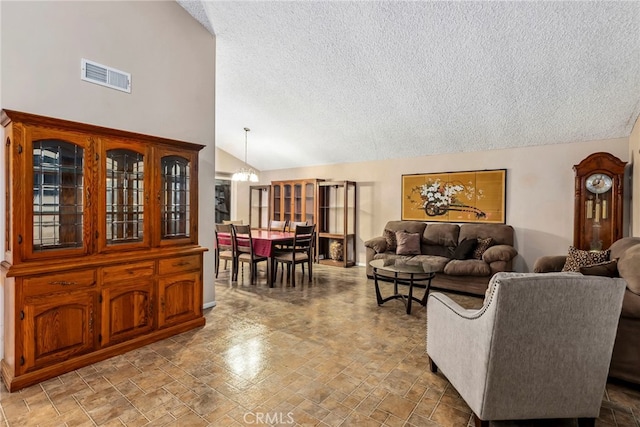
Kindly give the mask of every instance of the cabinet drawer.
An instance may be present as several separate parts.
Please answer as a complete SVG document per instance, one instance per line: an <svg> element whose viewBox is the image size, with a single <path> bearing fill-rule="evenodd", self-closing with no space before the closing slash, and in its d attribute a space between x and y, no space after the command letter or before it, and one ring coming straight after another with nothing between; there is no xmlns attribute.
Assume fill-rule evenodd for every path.
<svg viewBox="0 0 640 427"><path fill-rule="evenodd" d="M84 270L80 271L75 271L59 273L43 276L33 277L24 279L23 284L23 291L25 296L31 296L41 294L65 291L69 291L91 287L96 285L95 270Z"/></svg>
<svg viewBox="0 0 640 427"><path fill-rule="evenodd" d="M163 259L159 261L159 274L163 275L182 272L200 269L201 265L200 258L202 257L199 255L193 255L187 256L167 259Z"/></svg>
<svg viewBox="0 0 640 427"><path fill-rule="evenodd" d="M130 279L146 278L154 275L154 261L145 261L136 263L111 266L102 268L102 277L103 283L108 283L119 282Z"/></svg>

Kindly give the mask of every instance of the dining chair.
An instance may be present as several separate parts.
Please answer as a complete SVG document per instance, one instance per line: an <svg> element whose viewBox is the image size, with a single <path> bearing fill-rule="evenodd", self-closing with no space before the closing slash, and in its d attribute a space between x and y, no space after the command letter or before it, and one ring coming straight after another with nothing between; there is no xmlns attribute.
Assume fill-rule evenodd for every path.
<svg viewBox="0 0 640 427"><path fill-rule="evenodd" d="M290 278L292 286L295 287L295 267L298 263L302 265L302 276L304 279L304 263L308 264L309 275L309 284L312 279L312 269L315 229L315 225L306 226L300 225L295 228L293 246L280 250L276 250L272 258L272 268L273 280L275 280L276 268L277 264L281 263L287 267L287 284ZM284 270L281 274L281 282L283 276Z"/></svg>
<svg viewBox="0 0 640 427"><path fill-rule="evenodd" d="M288 231L290 232L294 232L297 226L305 226L309 225L307 221L301 221L295 222L297 221L293 221L288 223Z"/></svg>
<svg viewBox="0 0 640 427"><path fill-rule="evenodd" d="M241 225L243 224L243 220L223 220L223 224L228 225Z"/></svg>
<svg viewBox="0 0 640 427"><path fill-rule="evenodd" d="M233 224L233 240L235 260L235 268L232 280L237 282L238 270L241 263L246 263L250 264L250 280L253 285L256 281L258 272L257 267L258 263L267 261L268 257L258 256L254 253L250 225L237 225Z"/></svg>
<svg viewBox="0 0 640 427"><path fill-rule="evenodd" d="M282 231L282 232L286 231L287 225L288 225L288 221L287 220L283 221L279 221L273 220L271 222L270 220L268 227L268 231Z"/></svg>
<svg viewBox="0 0 640 427"><path fill-rule="evenodd" d="M215 250L215 277L218 277L221 259L225 261L224 268L226 271L228 261L232 261L232 273L234 270L234 256L232 236L232 226L227 224L215 224L215 241L216 245Z"/></svg>

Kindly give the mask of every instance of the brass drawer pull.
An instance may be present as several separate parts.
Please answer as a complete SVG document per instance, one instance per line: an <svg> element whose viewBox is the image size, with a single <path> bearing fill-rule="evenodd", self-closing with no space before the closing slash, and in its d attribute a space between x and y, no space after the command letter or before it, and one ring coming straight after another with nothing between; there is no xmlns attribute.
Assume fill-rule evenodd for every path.
<svg viewBox="0 0 640 427"><path fill-rule="evenodd" d="M190 263L186 261L181 261L175 264L174 265L174 266L179 267L187 265L191 264Z"/></svg>
<svg viewBox="0 0 640 427"><path fill-rule="evenodd" d="M52 285L59 285L66 286L77 285L78 283L74 281L50 281L49 284Z"/></svg>

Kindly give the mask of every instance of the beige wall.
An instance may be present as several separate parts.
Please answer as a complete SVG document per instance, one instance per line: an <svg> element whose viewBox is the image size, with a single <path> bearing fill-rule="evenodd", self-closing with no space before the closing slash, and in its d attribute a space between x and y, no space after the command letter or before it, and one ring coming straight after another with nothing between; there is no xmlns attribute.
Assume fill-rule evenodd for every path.
<svg viewBox="0 0 640 427"><path fill-rule="evenodd" d="M633 214L630 217L631 235L640 237L640 170L638 170L632 174L630 181L631 193L631 210ZM632 132L629 138L629 161L631 164L631 170L640 168L640 116L636 122Z"/></svg>
<svg viewBox="0 0 640 427"><path fill-rule="evenodd" d="M353 180L358 182L357 262L363 265L365 261L363 242L373 237L381 235L386 221L401 218L401 174L507 168L506 222L515 228L516 247L519 253L515 266L516 271L531 271L535 261L540 255L555 254L565 254L573 239L574 185L574 172L572 167L593 152L606 151L628 162L629 152L629 143L627 138L609 140L499 150L477 153L460 153L404 159L345 164L262 172L261 183L268 183L273 180L303 178L319 178L341 180Z"/></svg>
<svg viewBox="0 0 640 427"><path fill-rule="evenodd" d="M231 219L243 219L244 223L248 225L249 207L248 199L249 195L249 186L256 183L232 182L231 190ZM221 149L216 147L215 169L217 177L230 178L236 171L245 166L244 162Z"/></svg>
<svg viewBox="0 0 640 427"><path fill-rule="evenodd" d="M207 213L214 211L213 185L215 152L214 147L214 106L215 39L174 1L66 2L62 1L28 2L0 1L0 67L1 107L208 145L200 154L200 245L213 248L213 231L207 225ZM85 58L132 73L132 93L128 94L80 80L80 58ZM205 256L204 300L210 304L215 300L213 281L213 254L210 250Z"/></svg>

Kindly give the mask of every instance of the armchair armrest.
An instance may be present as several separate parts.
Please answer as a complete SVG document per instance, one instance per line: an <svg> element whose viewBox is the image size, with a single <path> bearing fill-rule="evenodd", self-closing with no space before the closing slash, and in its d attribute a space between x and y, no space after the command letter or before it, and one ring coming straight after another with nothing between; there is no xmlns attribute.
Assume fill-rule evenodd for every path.
<svg viewBox="0 0 640 427"><path fill-rule="evenodd" d="M539 273L558 272L562 271L566 261L566 255L555 255L553 256L543 256L537 259L534 264L533 270L535 273Z"/></svg>
<svg viewBox="0 0 640 427"><path fill-rule="evenodd" d="M373 249L376 253L382 253L387 251L387 243L385 238L381 236L379 237L375 237L371 239L364 242L365 247Z"/></svg>
<svg viewBox="0 0 640 427"><path fill-rule="evenodd" d="M491 304L493 292L489 293L482 308L478 310L464 309L444 294L435 292L429 295L427 305L427 354L435 364L445 372L450 382L459 390L474 390L473 395L464 397L471 408L478 413L482 404L482 392L486 381L496 304Z"/></svg>

